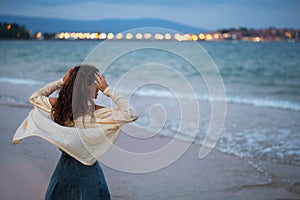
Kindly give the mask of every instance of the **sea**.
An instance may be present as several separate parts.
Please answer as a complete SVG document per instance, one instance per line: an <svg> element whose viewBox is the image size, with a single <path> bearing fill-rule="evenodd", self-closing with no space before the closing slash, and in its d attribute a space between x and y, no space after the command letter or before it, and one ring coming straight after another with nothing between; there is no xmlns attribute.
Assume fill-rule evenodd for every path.
<svg viewBox="0 0 300 200"><path fill-rule="evenodd" d="M0 47L0 104L6 106L30 107L27 100L30 93L47 83L61 78L69 68L81 63L88 63L95 64L104 75L111 86L116 87L125 95L130 95L132 107L137 110L139 117L135 124L146 128L153 122L163 120L164 124L158 134L162 136L171 138L175 136L179 139L201 145L208 128L212 113L211 104L213 93L210 89L211 85L224 91L225 96L213 96L219 102L223 102L226 106L224 125L215 146L218 150L255 162L262 160L287 164L300 165L300 101L300 42L260 42L259 43L236 41L197 42L149 41L145 42L133 41L76 41L0 40ZM190 101L197 100L202 122L196 123L181 124L186 127L183 132L177 133L178 127L182 122L181 110L185 109L194 111L194 108L187 108L179 101ZM163 110L163 115L150 115L157 108ZM107 104L106 100L101 96L95 102ZM196 137L190 137L189 130L196 129Z"/></svg>

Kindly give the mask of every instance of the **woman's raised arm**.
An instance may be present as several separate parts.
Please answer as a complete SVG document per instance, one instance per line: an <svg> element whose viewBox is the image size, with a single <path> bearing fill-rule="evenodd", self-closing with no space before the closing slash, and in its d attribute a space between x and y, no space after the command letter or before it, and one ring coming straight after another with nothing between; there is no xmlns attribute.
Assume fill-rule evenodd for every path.
<svg viewBox="0 0 300 200"><path fill-rule="evenodd" d="M64 83L65 82L66 82L70 75L73 69L74 68L70 68L67 72L64 77L58 80L47 84L43 87L37 90L30 96L29 101L33 106L43 110L50 113L51 111L52 105L54 101L55 100L50 100L50 98L48 96L58 89L61 88Z"/></svg>

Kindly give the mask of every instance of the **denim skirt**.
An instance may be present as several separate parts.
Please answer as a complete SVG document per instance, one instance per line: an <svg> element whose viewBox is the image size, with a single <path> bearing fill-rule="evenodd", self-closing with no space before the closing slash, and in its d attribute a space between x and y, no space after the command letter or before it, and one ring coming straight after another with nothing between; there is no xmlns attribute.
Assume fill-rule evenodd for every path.
<svg viewBox="0 0 300 200"><path fill-rule="evenodd" d="M91 166L87 166L81 163L63 151L60 158L50 180L45 196L45 200L106 200L110 200L110 193L102 170L100 166L98 161Z"/></svg>

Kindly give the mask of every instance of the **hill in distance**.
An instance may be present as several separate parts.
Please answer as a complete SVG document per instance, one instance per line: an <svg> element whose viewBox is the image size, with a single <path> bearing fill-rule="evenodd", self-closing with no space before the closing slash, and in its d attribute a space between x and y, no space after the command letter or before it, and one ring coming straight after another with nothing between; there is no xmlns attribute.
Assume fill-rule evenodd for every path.
<svg viewBox="0 0 300 200"><path fill-rule="evenodd" d="M50 18L36 17L11 16L7 15L0 15L0 22L17 23L21 25L25 25L26 28L34 33L39 31L44 33L46 32L50 33L65 32L108 32L117 33L136 28L151 27L155 27L171 29L177 32L186 33L194 33L205 32L209 31L202 28L199 28L185 25L170 21L159 19L146 18L138 19L106 19L93 21L77 20L70 20Z"/></svg>

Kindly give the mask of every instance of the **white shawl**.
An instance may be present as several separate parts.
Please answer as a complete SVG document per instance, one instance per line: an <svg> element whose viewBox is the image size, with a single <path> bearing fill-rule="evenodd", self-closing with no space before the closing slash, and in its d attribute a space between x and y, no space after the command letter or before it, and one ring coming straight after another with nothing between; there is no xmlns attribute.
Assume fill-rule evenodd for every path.
<svg viewBox="0 0 300 200"><path fill-rule="evenodd" d="M80 162L86 165L93 165L110 147L117 138L118 138L121 126L137 119L137 116L133 110L129 107L126 99L120 95L117 94L113 89L109 87L105 89L104 94L111 98L116 104L118 108L103 108L95 111L94 115L95 119L92 123L89 115L85 116L85 121L84 125L88 128L83 128L82 123L75 122L76 127L70 127L62 126L54 122L51 118L51 111L52 107L49 101L49 95L62 86L63 80L61 79L58 81L50 83L33 93L29 99L30 102L34 105L34 109L29 114L17 130L13 138L13 143L18 144L23 139L30 136L37 136L42 138L56 146Z"/></svg>

